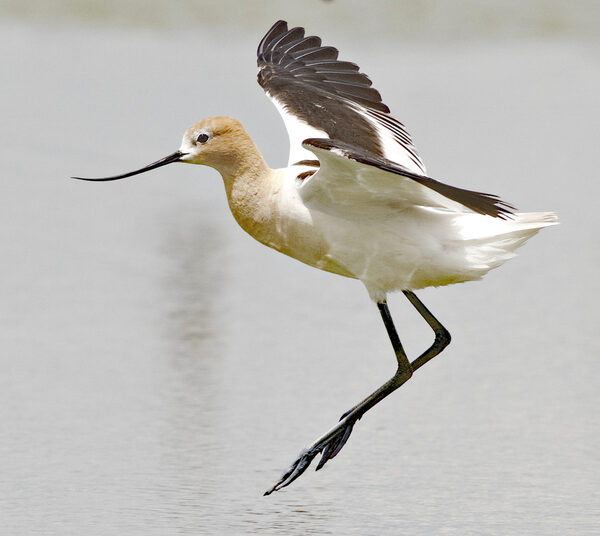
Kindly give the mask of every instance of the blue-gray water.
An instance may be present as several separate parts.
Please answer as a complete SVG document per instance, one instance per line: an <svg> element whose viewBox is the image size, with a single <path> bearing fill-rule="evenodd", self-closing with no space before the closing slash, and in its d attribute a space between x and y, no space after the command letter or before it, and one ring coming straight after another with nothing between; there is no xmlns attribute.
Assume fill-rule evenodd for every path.
<svg viewBox="0 0 600 536"><path fill-rule="evenodd" d="M364 67L394 112L408 126L432 175L455 185L497 193L523 210L557 210L562 223L532 239L515 259L477 283L424 291L419 295L453 333L453 344L399 391L363 418L343 452L319 473L310 470L287 490L265 498L261 496L300 450L394 371L394 358L376 310L359 283L316 271L255 243L238 228L228 212L220 178L212 169L179 165L117 183L92 184L68 180L69 175L106 175L133 169L176 150L185 127L203 117L223 113L242 120L273 167L286 162L287 140L280 119L255 82L254 49L261 34L250 30L230 35L208 27L172 31L59 21L52 24L8 18L1 25L3 80L0 139L0 533L13 535L314 534L396 535L597 534L600 522L598 286L598 140L600 79L598 43L568 35L551 39L479 40L439 43L358 37L360 27L335 29L336 40L327 39L327 24L308 28ZM431 342L431 332L400 294L389 301L400 333L412 356Z"/></svg>

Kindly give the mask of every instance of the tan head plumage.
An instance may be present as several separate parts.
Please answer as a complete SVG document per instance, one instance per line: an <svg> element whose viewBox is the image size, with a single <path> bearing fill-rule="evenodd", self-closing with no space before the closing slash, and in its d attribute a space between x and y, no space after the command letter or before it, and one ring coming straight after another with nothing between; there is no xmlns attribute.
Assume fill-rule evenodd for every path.
<svg viewBox="0 0 600 536"><path fill-rule="evenodd" d="M239 121L225 116L218 116L201 120L188 128L183 137L180 149L182 162L205 165L212 167L219 171L226 180L246 171L253 167L262 169L266 166L259 151Z"/></svg>

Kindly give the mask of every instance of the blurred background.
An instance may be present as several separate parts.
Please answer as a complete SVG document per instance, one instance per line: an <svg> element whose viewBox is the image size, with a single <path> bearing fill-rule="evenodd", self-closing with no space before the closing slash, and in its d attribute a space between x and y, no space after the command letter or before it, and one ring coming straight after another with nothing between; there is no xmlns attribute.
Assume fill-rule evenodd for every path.
<svg viewBox="0 0 600 536"><path fill-rule="evenodd" d="M35 1L0 1L0 55L4 73L0 105L0 511L5 534L318 534L476 534L596 534L600 519L598 308L599 259L596 160L600 118L600 3L592 1L316 1ZM453 344L397 392L362 419L342 453L317 474L311 469L284 492L262 497L299 451L394 372L394 358L378 314L359 283L309 268L256 243L239 229L228 211L220 176L206 167L173 165L129 180L97 184L72 181L70 175L104 176L136 169L176 150L186 127L203 117L220 114L241 119L272 167L286 165L288 141L281 119L256 83L255 50L262 35L281 17L340 49L341 58L358 63L411 134L432 176L457 186L498 194L524 211L556 210L562 225L542 231L520 250L518 257L479 282L422 291L420 297L453 334ZM389 303L405 348L414 356L430 344L433 335L402 295L393 295Z"/></svg>

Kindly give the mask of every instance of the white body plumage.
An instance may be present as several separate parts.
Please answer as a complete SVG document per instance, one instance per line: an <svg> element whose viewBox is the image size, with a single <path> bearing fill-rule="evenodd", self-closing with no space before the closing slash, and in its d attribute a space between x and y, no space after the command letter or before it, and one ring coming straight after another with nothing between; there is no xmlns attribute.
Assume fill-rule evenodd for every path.
<svg viewBox="0 0 600 536"><path fill-rule="evenodd" d="M556 215L548 212L515 214L512 219L501 219L474 213L456 206L444 206L444 197L422 186L402 183L409 181L379 170L375 172L356 162L346 159L344 165L322 169L304 181L297 179L298 167L273 170L261 179L253 177L243 183L259 193L261 200L260 216L250 224L240 220L241 226L261 242L305 263L321 269L362 280L373 300L380 301L391 291L444 285L480 279L489 271L514 256L514 251L542 228L556 223ZM422 195L420 203L406 201L406 188L411 186L413 196ZM376 185L376 178L388 183L390 189L386 191ZM235 217L237 210L234 202L232 209Z"/></svg>

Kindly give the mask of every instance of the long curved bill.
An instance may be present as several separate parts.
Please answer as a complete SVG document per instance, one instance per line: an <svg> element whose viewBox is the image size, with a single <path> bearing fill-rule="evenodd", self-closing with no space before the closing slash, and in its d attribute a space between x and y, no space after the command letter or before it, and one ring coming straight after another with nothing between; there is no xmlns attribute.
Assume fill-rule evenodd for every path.
<svg viewBox="0 0 600 536"><path fill-rule="evenodd" d="M181 158L187 154L178 150L171 154L140 169L119 175L101 178L70 177L74 179L90 181L110 181L122 179L146 172L168 164L181 161Z"/></svg>

